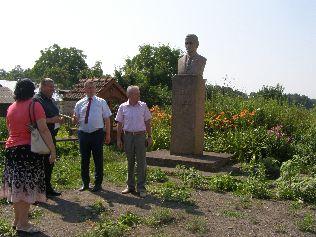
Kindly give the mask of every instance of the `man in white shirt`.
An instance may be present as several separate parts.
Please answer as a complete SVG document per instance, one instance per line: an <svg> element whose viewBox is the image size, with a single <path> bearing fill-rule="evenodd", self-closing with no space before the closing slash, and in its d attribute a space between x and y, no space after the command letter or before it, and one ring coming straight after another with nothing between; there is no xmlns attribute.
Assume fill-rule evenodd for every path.
<svg viewBox="0 0 316 237"><path fill-rule="evenodd" d="M96 89L93 80L87 80L84 84L84 88L86 95L85 97L77 102L74 110L73 121L75 124L79 123L79 129L78 134L81 157L81 173L83 185L79 190L80 191L88 190L90 181L89 172L90 157L92 152L95 168L95 185L92 191L96 192L102 189L103 173L103 153L104 131L104 126L106 131L105 141L106 145L110 143L110 117L112 114L105 100L96 96Z"/></svg>
<svg viewBox="0 0 316 237"><path fill-rule="evenodd" d="M151 114L146 104L146 103L140 101L140 91L138 86L128 86L127 91L128 101L121 104L118 110L116 118L115 118L118 123L117 130L117 144L120 149L123 149L122 136L123 133L124 148L128 161L128 167L127 188L121 192L124 194L135 192L135 177L134 173L135 159L136 156L137 170L137 190L141 198L146 196L146 190L145 186L146 180L146 145L149 146L152 144L151 132ZM147 138L145 137L147 132Z"/></svg>

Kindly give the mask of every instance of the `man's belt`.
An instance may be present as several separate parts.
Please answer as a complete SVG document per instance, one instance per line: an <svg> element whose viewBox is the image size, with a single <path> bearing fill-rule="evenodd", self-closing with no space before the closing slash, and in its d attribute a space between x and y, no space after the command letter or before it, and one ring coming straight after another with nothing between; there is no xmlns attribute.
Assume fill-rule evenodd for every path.
<svg viewBox="0 0 316 237"><path fill-rule="evenodd" d="M145 135L146 133L146 131L140 131L134 132L124 131L124 134L129 135Z"/></svg>

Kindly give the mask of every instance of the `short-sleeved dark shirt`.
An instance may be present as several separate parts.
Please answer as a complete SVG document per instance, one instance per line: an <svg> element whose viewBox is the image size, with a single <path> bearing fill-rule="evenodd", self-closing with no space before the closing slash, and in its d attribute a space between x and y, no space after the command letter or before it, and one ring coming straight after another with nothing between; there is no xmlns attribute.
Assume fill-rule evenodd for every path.
<svg viewBox="0 0 316 237"><path fill-rule="evenodd" d="M59 115L59 109L54 99L46 97L43 93L39 92L34 97L42 106L45 112L47 118L51 118L55 116ZM55 128L55 124L51 123L48 123L47 125L53 137L57 135L58 130L56 129Z"/></svg>

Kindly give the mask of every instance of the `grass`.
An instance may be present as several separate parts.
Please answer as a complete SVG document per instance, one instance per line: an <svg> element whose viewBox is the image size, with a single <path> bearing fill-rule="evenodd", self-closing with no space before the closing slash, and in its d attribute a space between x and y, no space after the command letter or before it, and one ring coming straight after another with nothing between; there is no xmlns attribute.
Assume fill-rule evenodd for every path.
<svg viewBox="0 0 316 237"><path fill-rule="evenodd" d="M0 236L3 237L11 237L16 236L16 231L12 229L11 225L7 222L7 220L0 218Z"/></svg>
<svg viewBox="0 0 316 237"><path fill-rule="evenodd" d="M152 211L152 212L149 216L145 218L145 224L151 227L156 228L166 225L172 224L175 220L175 218L172 213L171 209L165 208L156 208L156 209Z"/></svg>
<svg viewBox="0 0 316 237"><path fill-rule="evenodd" d="M207 221L204 217L196 217L196 216L194 217L188 221L187 222L185 228L189 231L194 234L206 234L208 230L208 226Z"/></svg>
<svg viewBox="0 0 316 237"><path fill-rule="evenodd" d="M305 213L302 219L297 222L298 229L304 232L307 232L316 233L315 224L315 218L312 213Z"/></svg>
<svg viewBox="0 0 316 237"><path fill-rule="evenodd" d="M35 207L29 214L29 218L34 220L38 220L37 221L44 215L44 211L40 208L39 207Z"/></svg>
<svg viewBox="0 0 316 237"><path fill-rule="evenodd" d="M162 184L152 185L148 187L149 192L156 197L162 200L163 201L168 201L181 203L190 205L194 204L193 200L191 198L191 189L182 185L169 181L167 182Z"/></svg>
<svg viewBox="0 0 316 237"><path fill-rule="evenodd" d="M234 218L243 218L244 216L244 214L242 212L233 210L225 210L222 212L225 217Z"/></svg>
<svg viewBox="0 0 316 237"><path fill-rule="evenodd" d="M125 214L121 214L118 219L118 223L124 225L131 227L135 227L137 225L141 223L142 219L141 217L136 214L135 214L131 212L126 212Z"/></svg>
<svg viewBox="0 0 316 237"><path fill-rule="evenodd" d="M98 215L99 215L107 210L103 204L103 200L99 199L97 200L93 203L93 204L89 206L91 209L93 213L93 214Z"/></svg>

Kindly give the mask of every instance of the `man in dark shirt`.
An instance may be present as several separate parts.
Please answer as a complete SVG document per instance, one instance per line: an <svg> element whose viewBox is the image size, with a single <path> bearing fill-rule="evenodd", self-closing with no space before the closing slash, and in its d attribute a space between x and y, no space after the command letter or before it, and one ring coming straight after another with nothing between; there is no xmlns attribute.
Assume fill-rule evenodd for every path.
<svg viewBox="0 0 316 237"><path fill-rule="evenodd" d="M59 114L59 110L52 96L54 92L54 82L51 78L46 78L41 81L39 94L38 92L34 98L42 105L46 115L46 122L49 129L51 133L55 147L56 145L56 137L58 130L59 124L63 123L63 118ZM44 160L45 176L46 189L46 193L47 197L58 196L62 194L54 190L51 184L51 180L52 172L54 165L54 163L50 164L49 159L49 155L47 155Z"/></svg>

